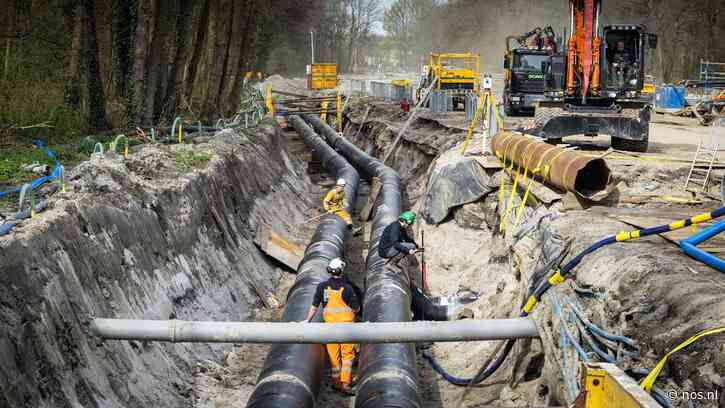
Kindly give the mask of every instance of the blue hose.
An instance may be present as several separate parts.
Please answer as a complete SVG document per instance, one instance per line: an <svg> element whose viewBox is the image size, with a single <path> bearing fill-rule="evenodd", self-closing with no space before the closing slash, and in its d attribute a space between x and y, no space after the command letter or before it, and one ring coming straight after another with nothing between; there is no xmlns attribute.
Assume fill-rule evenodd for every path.
<svg viewBox="0 0 725 408"><path fill-rule="evenodd" d="M0 236L3 236L9 234L16 223L11 221L4 223L0 225Z"/></svg>
<svg viewBox="0 0 725 408"><path fill-rule="evenodd" d="M422 357L428 361L431 367L445 379L445 380L454 385L461 386L467 386L475 379L471 378L463 378L454 376L448 373L437 361L433 355L430 350L423 350L421 353Z"/></svg>

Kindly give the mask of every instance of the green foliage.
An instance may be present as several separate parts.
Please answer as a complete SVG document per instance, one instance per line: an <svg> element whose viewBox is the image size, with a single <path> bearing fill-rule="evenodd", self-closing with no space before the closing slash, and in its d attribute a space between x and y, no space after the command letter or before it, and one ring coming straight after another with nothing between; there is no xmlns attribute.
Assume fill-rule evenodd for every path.
<svg viewBox="0 0 725 408"><path fill-rule="evenodd" d="M38 149L30 146L18 146L10 148L5 148L0 151L0 185L11 186L15 186L32 180L40 176L28 171L21 170L20 166L34 163L45 164L51 167L55 164L54 160L47 157L42 149ZM71 145L64 145L62 146L51 146L51 148L56 154L57 159L65 166L68 167L85 159L88 157L81 153Z"/></svg>
<svg viewBox="0 0 725 408"><path fill-rule="evenodd" d="M188 171L194 168L203 167L206 163L210 161L211 157L210 153L202 152L197 152L190 150L184 150L186 151L177 152L174 158L177 165L182 171Z"/></svg>

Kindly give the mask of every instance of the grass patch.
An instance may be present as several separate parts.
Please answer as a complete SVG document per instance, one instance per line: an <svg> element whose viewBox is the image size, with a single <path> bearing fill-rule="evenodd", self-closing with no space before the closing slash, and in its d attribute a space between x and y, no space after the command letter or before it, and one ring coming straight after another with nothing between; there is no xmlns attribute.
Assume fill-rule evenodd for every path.
<svg viewBox="0 0 725 408"><path fill-rule="evenodd" d="M174 158L177 165L181 170L186 171L203 166L210 161L211 157L210 153L202 152L197 152L189 150L176 153Z"/></svg>
<svg viewBox="0 0 725 408"><path fill-rule="evenodd" d="M34 163L45 164L52 168L56 161L47 157L43 149L35 148L31 146L16 146L11 148L4 148L0 150L0 186L17 186L42 176L31 172L22 170L21 171L20 166ZM55 153L57 158L64 166L68 167L81 161L85 160L88 156L79 152L72 146L52 146L51 148Z"/></svg>

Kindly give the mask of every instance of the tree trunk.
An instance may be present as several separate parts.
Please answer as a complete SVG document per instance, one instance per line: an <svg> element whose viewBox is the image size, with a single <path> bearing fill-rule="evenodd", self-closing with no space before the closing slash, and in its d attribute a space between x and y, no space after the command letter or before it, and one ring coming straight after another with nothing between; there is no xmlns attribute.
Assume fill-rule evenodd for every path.
<svg viewBox="0 0 725 408"><path fill-rule="evenodd" d="M1 32L9 37L5 40L4 60L3 65L3 80L7 80L9 72L10 64L9 66L12 45L10 37L14 34L15 28L15 10L13 2L9 2L6 14L6 23L4 28L5 29ZM66 13L66 19L68 14Z"/></svg>
<svg viewBox="0 0 725 408"><path fill-rule="evenodd" d="M194 0L180 0L179 9L176 20L175 36L175 49L174 58L170 70L166 87L167 115L168 120L174 118L178 109L179 101L182 91L181 86L183 82L184 66L187 56L187 27L192 19Z"/></svg>
<svg viewBox="0 0 725 408"><path fill-rule="evenodd" d="M83 13L81 5L75 1L70 1L64 5L63 12L66 23L66 28L71 34L71 46L69 52L69 60L68 73L64 87L64 102L74 109L79 109L81 101L81 75L80 70L82 54L82 32L83 26L82 13ZM8 48L10 44L8 39Z"/></svg>
<svg viewBox="0 0 725 408"><path fill-rule="evenodd" d="M136 24L136 14L137 4L136 0L115 0L116 11L114 18L115 41L114 64L115 73L114 78L115 91L120 101L122 107L121 118L121 127L132 127L134 122L133 95L133 88L131 84L133 72L133 63L134 35Z"/></svg>
<svg viewBox="0 0 725 408"><path fill-rule="evenodd" d="M154 114L156 106L156 94L160 81L161 71L167 68L164 62L166 33L167 31L163 22L162 11L167 2L160 0L153 0L152 13L150 17L150 29L151 45L149 51L148 63L146 77L146 90L144 116L144 123L152 124L155 120Z"/></svg>
<svg viewBox="0 0 725 408"><path fill-rule="evenodd" d="M214 50L211 60L210 76L209 85L203 105L204 107L203 111L206 118L211 118L213 114L219 112L218 105L221 87L224 82L224 78L231 25L231 8L232 4L231 0L218 0L218 6L215 13L214 20L215 33Z"/></svg>
<svg viewBox="0 0 725 408"><path fill-rule="evenodd" d="M133 77L134 81L133 98L134 102L133 107L133 111L136 124L142 124L143 114L145 110L145 90L146 66L148 47L148 29L151 0L138 0L137 17L135 35L134 66Z"/></svg>
<svg viewBox="0 0 725 408"><path fill-rule="evenodd" d="M103 85L100 72L99 59L99 53L96 29L95 0L82 0L85 39L84 50L84 61L87 69L86 76L88 99L88 121L89 131L106 130L105 105L105 99Z"/></svg>
<svg viewBox="0 0 725 408"><path fill-rule="evenodd" d="M244 77L244 72L241 71L239 65L243 55L246 40L245 37L246 23L251 13L251 0L240 1L241 5L234 6L232 30L230 41L228 61L228 69L229 75L228 86L223 87L222 97L220 102L225 108L227 112L233 108L237 101L233 100L232 96L235 92L235 88L240 81L240 77Z"/></svg>
<svg viewBox="0 0 725 408"><path fill-rule="evenodd" d="M184 93L186 101L190 103L193 95L194 86L206 39L209 23L210 4L209 0L203 0L202 9L196 34L196 38L193 47L193 52L188 67L186 78L186 88Z"/></svg>
<svg viewBox="0 0 725 408"><path fill-rule="evenodd" d="M241 28L241 35L233 37L240 39L237 50L236 60L231 58L231 62L236 69L234 77L229 88L229 94L227 98L229 106L233 108L237 105L242 94L242 86L244 83L244 75L246 74L245 63L249 49L248 43L252 33L251 32L254 28L253 24L254 9L256 5L256 0L247 0L241 14L242 20L234 19L235 25Z"/></svg>

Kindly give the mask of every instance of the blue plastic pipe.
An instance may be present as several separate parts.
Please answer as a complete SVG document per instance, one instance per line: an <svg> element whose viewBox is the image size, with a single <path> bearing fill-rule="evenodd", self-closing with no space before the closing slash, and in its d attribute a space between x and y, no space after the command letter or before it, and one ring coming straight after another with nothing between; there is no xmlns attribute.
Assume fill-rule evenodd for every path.
<svg viewBox="0 0 725 408"><path fill-rule="evenodd" d="M697 245L725 231L725 220L723 220L695 234L680 242L681 249L688 255L712 267L721 272L725 272L725 260L715 256L701 249L697 248Z"/></svg>

